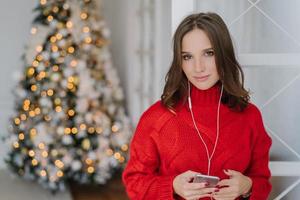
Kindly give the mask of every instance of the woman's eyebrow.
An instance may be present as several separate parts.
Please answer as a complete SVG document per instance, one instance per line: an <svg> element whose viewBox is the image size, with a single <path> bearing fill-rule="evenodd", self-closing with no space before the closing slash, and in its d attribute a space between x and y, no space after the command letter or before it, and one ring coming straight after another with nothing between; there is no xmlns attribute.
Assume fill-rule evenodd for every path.
<svg viewBox="0 0 300 200"><path fill-rule="evenodd" d="M206 48L201 51L215 50L213 48L213 47L208 47L210 48Z"/></svg>
<svg viewBox="0 0 300 200"><path fill-rule="evenodd" d="M210 48L206 48L201 51L203 52L211 50L214 50L213 47L208 47ZM183 54L192 53L187 51L182 51L181 54Z"/></svg>
<svg viewBox="0 0 300 200"><path fill-rule="evenodd" d="M191 52L182 51L181 54L189 53Z"/></svg>

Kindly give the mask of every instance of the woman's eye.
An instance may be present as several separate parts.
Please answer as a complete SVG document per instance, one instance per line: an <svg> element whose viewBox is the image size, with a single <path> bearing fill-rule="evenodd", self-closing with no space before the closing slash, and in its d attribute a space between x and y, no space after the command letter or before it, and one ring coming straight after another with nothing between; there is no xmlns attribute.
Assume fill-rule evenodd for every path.
<svg viewBox="0 0 300 200"><path fill-rule="evenodd" d="M187 60L191 59L192 56L190 55L184 55L182 56L183 60Z"/></svg>
<svg viewBox="0 0 300 200"><path fill-rule="evenodd" d="M211 50L204 53L206 54L204 55L209 56L214 56L214 51Z"/></svg>

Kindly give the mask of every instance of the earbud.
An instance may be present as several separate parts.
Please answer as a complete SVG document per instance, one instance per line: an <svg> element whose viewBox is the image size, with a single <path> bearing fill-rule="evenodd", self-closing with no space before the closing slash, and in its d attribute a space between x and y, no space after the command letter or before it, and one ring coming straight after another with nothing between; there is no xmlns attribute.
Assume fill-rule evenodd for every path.
<svg viewBox="0 0 300 200"><path fill-rule="evenodd" d="M188 80L188 104L190 111L192 109L192 105L190 91L191 93L190 88L190 83Z"/></svg>
<svg viewBox="0 0 300 200"><path fill-rule="evenodd" d="M189 108L191 111L192 107L191 98L192 97L188 96L188 102Z"/></svg>

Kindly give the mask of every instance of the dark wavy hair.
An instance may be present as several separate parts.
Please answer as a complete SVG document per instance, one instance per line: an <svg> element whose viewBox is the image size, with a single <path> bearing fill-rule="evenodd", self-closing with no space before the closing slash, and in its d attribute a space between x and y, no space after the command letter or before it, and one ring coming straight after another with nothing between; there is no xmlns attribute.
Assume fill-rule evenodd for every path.
<svg viewBox="0 0 300 200"><path fill-rule="evenodd" d="M186 103L188 88L188 80L182 69L182 41L184 36L189 32L195 29L201 29L206 33L211 43L215 53L216 66L220 79L218 83L223 84L224 88L222 99L222 103L226 105L233 110L240 112L244 110L247 106L250 98L249 93L244 87L244 74L241 67L236 58L230 34L226 25L222 19L217 13L204 13L192 14L188 16L181 22L177 28L173 38L173 59L169 70L165 78L166 83L161 97L161 101L164 106L172 111L175 111L175 107L181 99Z"/></svg>

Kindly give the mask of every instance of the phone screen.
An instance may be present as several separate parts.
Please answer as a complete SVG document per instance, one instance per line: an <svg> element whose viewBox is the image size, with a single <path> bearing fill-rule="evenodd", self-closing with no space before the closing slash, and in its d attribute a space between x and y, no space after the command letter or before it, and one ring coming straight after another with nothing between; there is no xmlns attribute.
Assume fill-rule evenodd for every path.
<svg viewBox="0 0 300 200"><path fill-rule="evenodd" d="M212 187L216 186L220 179L219 177L215 176L211 176L198 174L198 175L195 176L193 180L193 182L197 183L201 183L204 182L208 183L208 186L206 187Z"/></svg>

